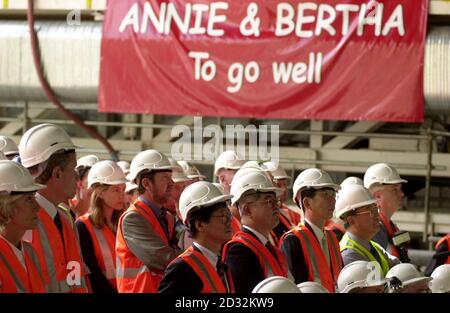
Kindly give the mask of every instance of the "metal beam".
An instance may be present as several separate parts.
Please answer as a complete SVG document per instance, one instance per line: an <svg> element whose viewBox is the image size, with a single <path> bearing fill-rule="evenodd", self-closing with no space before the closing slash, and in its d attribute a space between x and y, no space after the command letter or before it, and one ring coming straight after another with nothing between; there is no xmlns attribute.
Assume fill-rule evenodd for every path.
<svg viewBox="0 0 450 313"><path fill-rule="evenodd" d="M359 137L337 136L322 146L327 149L342 149L347 147L358 142L361 138ZM355 123L349 127L346 128L345 132L368 132L373 131L381 127L385 123L374 121L361 121Z"/></svg>

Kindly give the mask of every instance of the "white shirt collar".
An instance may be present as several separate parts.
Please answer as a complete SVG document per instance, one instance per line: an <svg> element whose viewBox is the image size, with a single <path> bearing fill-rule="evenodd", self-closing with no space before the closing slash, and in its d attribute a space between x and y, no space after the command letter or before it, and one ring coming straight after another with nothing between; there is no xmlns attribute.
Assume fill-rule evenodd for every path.
<svg viewBox="0 0 450 313"><path fill-rule="evenodd" d="M45 211L49 214L52 219L54 219L57 213L57 209L56 206L40 194L38 193L37 192L35 197L37 202L40 206L41 207L45 209Z"/></svg>
<svg viewBox="0 0 450 313"><path fill-rule="evenodd" d="M8 243L8 244L12 249L17 258L20 262L26 271L25 258L24 260L24 255L23 251L20 250L15 246L7 240L7 239L0 235L0 238L6 242Z"/></svg>
<svg viewBox="0 0 450 313"><path fill-rule="evenodd" d="M310 221L305 217L305 221L310 225L313 231L319 242L322 242L322 239L324 236L325 235L323 230L319 228Z"/></svg>
<svg viewBox="0 0 450 313"><path fill-rule="evenodd" d="M268 239L263 235L257 231L253 229L246 225L243 225L243 227L247 229L253 233L262 243L265 246L268 241Z"/></svg>
<svg viewBox="0 0 450 313"><path fill-rule="evenodd" d="M204 247L198 243L194 241L193 244L193 246L194 244L208 260L213 266L215 269L217 264L218 259L218 255L210 250Z"/></svg>

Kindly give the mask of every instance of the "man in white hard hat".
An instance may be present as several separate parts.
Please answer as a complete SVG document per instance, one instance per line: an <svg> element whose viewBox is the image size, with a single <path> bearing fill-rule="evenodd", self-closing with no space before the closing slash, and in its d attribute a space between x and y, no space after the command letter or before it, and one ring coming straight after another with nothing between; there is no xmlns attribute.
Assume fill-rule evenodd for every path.
<svg viewBox="0 0 450 313"><path fill-rule="evenodd" d="M227 193L231 192L230 191L230 186L234 176L237 171L246 161L239 157L235 151L227 150L220 154L215 163L214 170L214 175L218 177L218 182L222 185Z"/></svg>
<svg viewBox="0 0 450 313"><path fill-rule="evenodd" d="M368 190L361 186L355 184L344 188L339 191L336 204L336 216L343 220L346 232L340 243L341 252L344 265L360 260L379 263L381 270L385 276L389 269L400 262L397 258L388 253L377 243L370 239L379 231L380 226L379 219L379 211L376 201L372 196Z"/></svg>
<svg viewBox="0 0 450 313"><path fill-rule="evenodd" d="M336 236L339 242L340 241L344 235L345 233L344 225L342 220L333 215L331 219L326 222L325 227L328 229L333 231ZM340 185L342 189L348 186L356 184L363 186L363 182L360 178L352 176L350 176L345 179Z"/></svg>
<svg viewBox="0 0 450 313"><path fill-rule="evenodd" d="M159 292L170 293L221 293L230 292L232 284L228 282L226 271L223 267L220 254L223 245L232 238L231 223L231 213L228 208L230 196L224 194L210 182L195 182L189 186L182 192L179 202L179 208L181 217L193 239L193 243L188 249L169 264L159 287Z"/></svg>
<svg viewBox="0 0 450 313"><path fill-rule="evenodd" d="M392 220L392 216L402 207L404 195L402 191L402 183L407 183L407 180L401 178L396 169L391 165L384 163L378 163L369 167L366 171L364 177L364 187L367 188L377 201L378 206L380 210L380 220L381 226L379 231L372 239L379 244L391 254L397 257L403 262L409 262L407 251L407 246L409 240L402 242L404 238L408 239L410 235L406 232L401 232Z"/></svg>
<svg viewBox="0 0 450 313"><path fill-rule="evenodd" d="M386 275L387 278L395 278L401 281L401 287L399 292L404 293L430 293L431 291L429 285L433 278L431 277L427 277L416 268L416 266L410 263L401 263L391 268Z"/></svg>
<svg viewBox="0 0 450 313"><path fill-rule="evenodd" d="M146 150L136 155L131 164L128 179L138 185L139 197L120 218L116 243L117 271L117 284L119 292L157 292L160 280L167 265L181 252L177 245L177 240L175 234L175 218L162 206L171 198L173 185L172 176L172 167L167 157L162 153L156 150Z"/></svg>
<svg viewBox="0 0 450 313"><path fill-rule="evenodd" d="M178 162L177 160L178 165L183 169L184 173L191 181L191 183L195 183L194 182L206 180L206 176L201 174L197 167L192 165L188 162L183 160L179 160Z"/></svg>
<svg viewBox="0 0 450 313"><path fill-rule="evenodd" d="M75 219L87 213L89 209L92 191L88 186L88 176L89 172L93 165L100 161L97 155L87 155L82 157L77 160L77 164L75 169L77 173L77 190L76 194L74 198L68 201L68 207L75 215Z"/></svg>
<svg viewBox="0 0 450 313"><path fill-rule="evenodd" d="M300 214L289 208L285 204L287 199L288 193L288 189L287 184L289 177L286 172L279 163L271 162L264 162L262 165L265 171L269 173L271 178L274 185L282 190L282 194L280 196L281 205L280 212L280 221L279 225L272 230L271 235L278 247L282 235L288 231L292 228L300 223L301 219Z"/></svg>
<svg viewBox="0 0 450 313"><path fill-rule="evenodd" d="M339 250L338 242L333 232L324 228L325 222L332 217L335 205L335 196L336 192L340 187L334 183L329 174L322 170L315 168L309 168L300 173L294 183L293 190L293 199L302 210L305 218L304 224L300 224L294 228L283 237L281 244L281 248L287 258L290 270L294 277L297 284L306 281L315 281L319 282L330 292L335 292L337 278L342 267L342 262Z"/></svg>
<svg viewBox="0 0 450 313"><path fill-rule="evenodd" d="M41 260L45 260L44 268L46 288L50 292L88 292L85 277L86 273L76 233L73 224L62 209L57 206L61 203L65 203L75 195L76 189L76 174L75 170L76 162L75 146L72 142L69 135L60 127L52 124L40 124L30 129L22 136L19 146L20 159L23 166L27 168L37 183L47 186L36 193L36 200L40 206L38 227L32 231L30 241L37 252ZM81 271L80 280L72 281L68 278L71 274L71 270Z"/></svg>
<svg viewBox="0 0 450 313"><path fill-rule="evenodd" d="M270 231L279 223L279 205L277 197L281 194L281 190L275 187L265 173L257 169L247 169L243 168L237 172L233 179L231 186L232 202L240 211L242 226L241 230L234 235L231 241L226 244L223 251L225 264L227 264L230 271L235 290L239 293L250 293L259 282L270 276L282 276L287 277L288 272L286 263L280 251L270 243L269 238Z"/></svg>
<svg viewBox="0 0 450 313"><path fill-rule="evenodd" d="M18 156L19 156L19 152L17 144L9 137L7 136L0 136L0 152L1 152L8 158L6 159L12 160Z"/></svg>

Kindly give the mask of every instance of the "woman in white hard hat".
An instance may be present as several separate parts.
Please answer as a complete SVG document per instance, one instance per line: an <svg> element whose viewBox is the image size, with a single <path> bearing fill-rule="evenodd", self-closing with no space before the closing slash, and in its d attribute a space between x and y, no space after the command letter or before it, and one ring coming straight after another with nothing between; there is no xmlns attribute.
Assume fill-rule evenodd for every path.
<svg viewBox="0 0 450 313"><path fill-rule="evenodd" d="M224 195L213 183L200 181L189 186L180 194L179 207L181 217L193 239L193 244L188 249L169 264L159 285L159 292L170 293L220 293L231 292L232 285L227 278L227 272L222 263L220 253L223 244L232 238L231 223L231 214L228 208L230 195Z"/></svg>
<svg viewBox="0 0 450 313"><path fill-rule="evenodd" d="M117 293L116 280L115 236L119 218L125 207L125 197L124 197L126 178L121 168L114 161L102 161L93 165L88 176L88 187L93 189L90 212L89 214L84 215L77 220L76 224L79 234L81 247L84 260L91 272L90 277L93 292L102 293Z"/></svg>
<svg viewBox="0 0 450 313"><path fill-rule="evenodd" d="M33 179L27 170L21 165L12 161L5 161L0 161L0 293L4 293L45 292L43 277L41 275L41 267L36 253L30 244L22 239L26 231L37 227L38 223L38 215L39 207L35 199L35 191L43 188L45 186L34 183Z"/></svg>

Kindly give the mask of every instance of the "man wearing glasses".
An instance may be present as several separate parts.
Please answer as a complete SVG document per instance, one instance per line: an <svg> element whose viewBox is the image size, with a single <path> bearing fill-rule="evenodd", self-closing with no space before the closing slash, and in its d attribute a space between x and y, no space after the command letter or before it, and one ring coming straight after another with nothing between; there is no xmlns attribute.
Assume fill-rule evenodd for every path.
<svg viewBox="0 0 450 313"><path fill-rule="evenodd" d="M232 204L236 204L241 216L242 227L225 246L223 250L224 260L230 271L236 293L251 293L255 286L266 278L274 276L288 277L287 266L281 253L268 239L270 232L279 222L279 205L277 197L282 191L278 188L274 187L271 181L264 172L255 168L243 168L236 173L231 184Z"/></svg>
<svg viewBox="0 0 450 313"><path fill-rule="evenodd" d="M372 262L378 262L384 275L386 275L390 268L400 263L399 259L391 255L377 243L371 240L380 228L380 223L379 210L376 203L376 199L373 198L368 190L361 186L357 185L352 185L345 188L340 191L337 198L336 207L337 212L336 216L344 221L344 226L346 232L340 243L341 253L344 265L360 260Z"/></svg>
<svg viewBox="0 0 450 313"><path fill-rule="evenodd" d="M232 195L225 195L213 183L200 181L194 183L183 190L179 200L179 209L182 220L193 239L193 244L183 253L170 263L159 286L159 292L172 293L187 293L191 294L204 293L220 293L231 292L232 285L226 277L226 270L221 260L220 252L223 245L232 238L231 219L232 215L228 207Z"/></svg>
<svg viewBox="0 0 450 313"><path fill-rule="evenodd" d="M293 199L302 210L304 214L304 223L300 224L283 237L281 243L281 248L287 258L290 272L294 275L295 281L298 284L307 281L315 281L322 284L329 292L335 292L336 286L337 278L342 267L342 260L339 251L339 244L333 232L325 229L324 228L325 223L332 217L335 205L335 195L340 186L334 183L328 173L316 168L312 168L302 171L295 181L293 188Z"/></svg>

